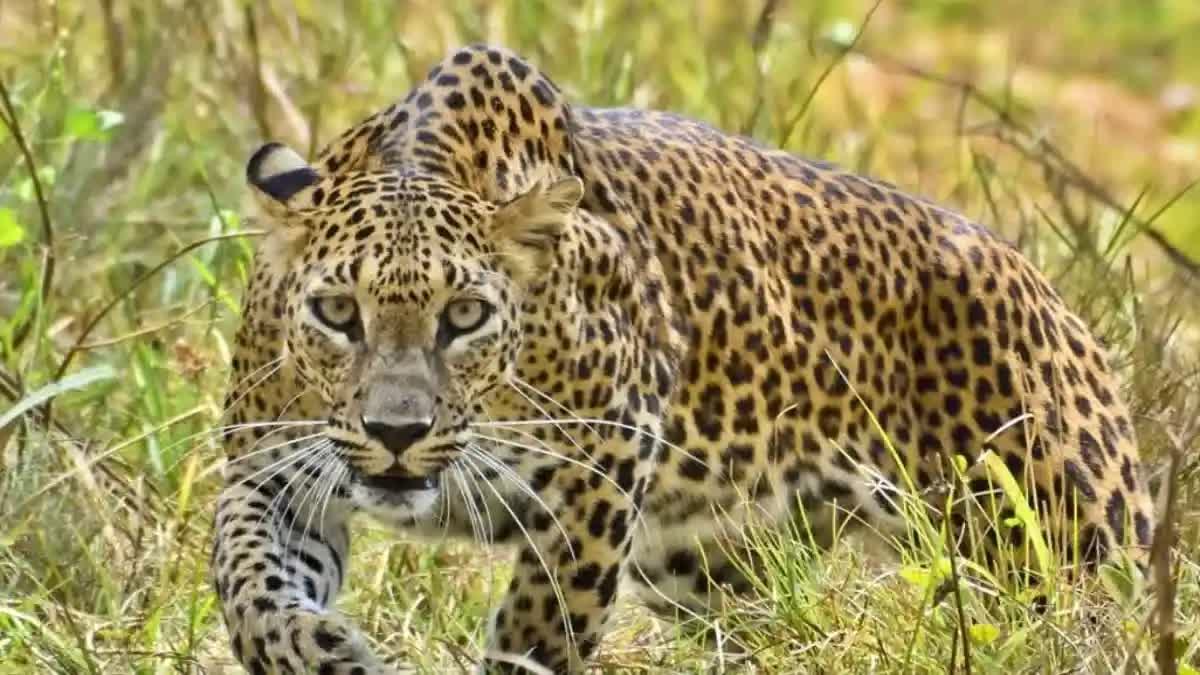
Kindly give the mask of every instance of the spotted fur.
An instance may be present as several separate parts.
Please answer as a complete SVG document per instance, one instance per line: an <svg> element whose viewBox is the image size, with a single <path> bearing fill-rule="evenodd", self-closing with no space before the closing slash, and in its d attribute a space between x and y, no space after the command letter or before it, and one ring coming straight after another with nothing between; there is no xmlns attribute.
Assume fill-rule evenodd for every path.
<svg viewBox="0 0 1200 675"><path fill-rule="evenodd" d="M478 45L451 53L407 98L347 131L310 166L282 146L265 146L247 168L270 234L259 250L237 341L230 390L227 484L217 510L213 566L234 652L250 672L386 673L386 669L333 605L347 567L349 515L361 511L415 534L457 535L516 548L514 578L491 623L488 668L508 668L496 655L519 654L555 672L577 671L597 649L620 587L667 611L701 612L749 585L724 553L751 517L780 523L801 513L824 540L836 513L888 533L904 529L896 507L905 472L936 511L957 455L973 492L991 494L1002 517L1013 508L993 489L980 457L994 451L1046 515L1055 544L1077 537L1086 561L1105 560L1121 550L1144 556L1153 518L1130 419L1100 344L1027 259L978 224L878 181L766 147L669 113L572 107L546 75L508 50ZM995 535L1020 542L1020 529Z"/></svg>

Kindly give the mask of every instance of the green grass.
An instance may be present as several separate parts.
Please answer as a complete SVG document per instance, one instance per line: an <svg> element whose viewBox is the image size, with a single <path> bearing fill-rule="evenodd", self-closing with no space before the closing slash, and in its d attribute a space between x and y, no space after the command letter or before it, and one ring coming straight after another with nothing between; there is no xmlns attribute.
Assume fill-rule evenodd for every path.
<svg viewBox="0 0 1200 675"><path fill-rule="evenodd" d="M253 246L242 174L247 155L267 137L311 150L404 92L449 48L479 39L503 42L542 64L573 99L595 105L635 105L670 109L888 179L981 219L1021 245L1113 348L1157 486L1165 483L1168 451L1184 453L1176 481L1181 532L1174 550L1176 653L1182 665L1200 663L1200 462L1196 420L1200 418L1200 281L1185 271L1200 255L1200 162L1200 5L1190 0L936 1L879 4L850 0L782 3L768 20L737 3L500 1L318 2L63 2L0 4L0 76L9 100L0 134L0 421L0 673L222 672L230 657L207 574L207 547L220 441L205 433L218 416L234 324ZM1160 635L1150 620L1155 596L1131 595L1118 573L1053 585L1047 613L1031 613L1028 597L992 593L971 574L945 585L947 569L967 570L964 561L948 560L933 528L921 544L886 563L851 541L815 556L795 537L761 534L760 596L718 618L719 634L736 635L755 651L760 672L963 672L968 657L972 672L1151 672ZM357 545L346 606L385 653L434 673L468 663L480 649L484 619L507 571L502 561L462 548L395 544L367 531ZM689 671L734 657L722 647L715 656L631 607L604 648L602 664L644 672ZM33 171L11 129L21 129Z"/></svg>

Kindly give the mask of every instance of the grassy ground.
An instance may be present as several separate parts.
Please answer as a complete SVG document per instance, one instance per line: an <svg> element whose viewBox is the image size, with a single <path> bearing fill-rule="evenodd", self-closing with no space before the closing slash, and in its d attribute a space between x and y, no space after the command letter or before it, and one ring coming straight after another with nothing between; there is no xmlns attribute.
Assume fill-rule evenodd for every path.
<svg viewBox="0 0 1200 675"><path fill-rule="evenodd" d="M311 149L406 90L450 47L482 39L504 42L539 62L575 99L597 105L628 104L668 108L889 179L980 218L1021 244L1114 348L1157 485L1174 484L1182 527L1174 553L1176 640L1167 646L1185 667L1200 661L1200 441L1200 281L1200 190L1186 191L1200 171L1200 7L1194 0L1093 0L974 2L967 0L782 2L765 16L760 3L470 1L334 2L28 1L0 3L0 80L5 85L0 150L0 673L233 672L207 577L207 542L219 447L205 432L218 414L231 336L253 243L243 233L243 161L264 137ZM963 583L953 599L933 597L947 566L933 545L884 565L849 545L816 557L792 541L768 539L762 598L721 616L718 627L739 632L757 650L760 672L1092 672L1152 670L1161 632L1150 621L1156 598L1131 595L1118 574L1056 587L1048 613L1030 613L1028 601ZM345 605L386 652L432 673L470 662L505 566L472 550L397 545L367 531L359 548ZM603 652L603 664L636 672L691 671L711 657L631 608ZM1174 449L1182 455L1172 482L1167 461Z"/></svg>

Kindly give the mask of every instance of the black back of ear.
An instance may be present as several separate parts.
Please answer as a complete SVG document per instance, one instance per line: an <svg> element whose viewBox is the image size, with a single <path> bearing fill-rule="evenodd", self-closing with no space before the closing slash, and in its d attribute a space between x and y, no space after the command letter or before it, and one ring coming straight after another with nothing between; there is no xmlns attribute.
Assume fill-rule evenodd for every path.
<svg viewBox="0 0 1200 675"><path fill-rule="evenodd" d="M271 142L263 145L252 155L247 164L246 171L247 180L259 190L280 202L285 202L297 193L319 181L321 175L303 160L295 151L278 142Z"/></svg>

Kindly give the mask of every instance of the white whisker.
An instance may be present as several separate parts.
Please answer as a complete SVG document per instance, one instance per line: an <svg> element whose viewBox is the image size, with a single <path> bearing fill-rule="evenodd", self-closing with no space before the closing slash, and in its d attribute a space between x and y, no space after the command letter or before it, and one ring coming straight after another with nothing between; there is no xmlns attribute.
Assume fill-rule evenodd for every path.
<svg viewBox="0 0 1200 675"><path fill-rule="evenodd" d="M449 468L453 471L452 476L457 484L462 496L464 505L471 528L474 541L479 542L483 541L482 537L483 535L480 520L481 517L474 501L474 496L469 492L461 466L455 465Z"/></svg>
<svg viewBox="0 0 1200 675"><path fill-rule="evenodd" d="M486 515L485 520L488 530L488 541L494 543L495 538L494 527L494 521L486 497L480 494L478 481L482 480L486 480L486 478L473 474L470 470L464 468L464 474L471 482L475 489L471 491L472 495L479 495L479 501L483 508Z"/></svg>
<svg viewBox="0 0 1200 675"><path fill-rule="evenodd" d="M507 382L512 390L519 394L523 398L541 414L545 419L549 420L553 419L549 412L543 407L537 404L532 398L511 382ZM555 424L556 430L569 440L576 448L590 460L595 461L572 436L561 425Z"/></svg>
<svg viewBox="0 0 1200 675"><path fill-rule="evenodd" d="M487 479L475 475L472 467L455 465L455 468L463 479L470 482L472 489L464 482L463 486L464 498L474 499L479 492L478 481ZM494 521L486 497L479 495L479 500L486 514L484 521L486 523L488 544L495 544ZM487 588L492 589L496 588L495 571L495 564L488 564L487 579Z"/></svg>
<svg viewBox="0 0 1200 675"><path fill-rule="evenodd" d="M326 510L334 494L349 474L349 470L346 464L343 462L338 465L326 492L320 510L320 525L322 537L326 537L325 529L326 519Z"/></svg>
<svg viewBox="0 0 1200 675"><path fill-rule="evenodd" d="M541 551L522 522L498 490L489 481L483 480L483 485L487 487L509 514L525 538L551 583L555 596L558 602L565 633L569 646L573 646L575 641L572 627L567 614L567 605L560 585L557 579L546 562ZM478 467L474 466L472 459L464 454L461 460L474 467L478 473Z"/></svg>
<svg viewBox="0 0 1200 675"><path fill-rule="evenodd" d="M571 540L555 513L549 506L512 468L505 465L494 457L490 457L477 446L468 445L467 449L473 458L483 463L497 472L498 476L508 479L510 483L542 508L545 513L550 517L562 536L565 543L573 559L577 557L571 544Z"/></svg>
<svg viewBox="0 0 1200 675"><path fill-rule="evenodd" d="M640 524L645 526L649 529L641 510L631 494L623 488L610 476L596 467L548 449L539 448L509 440L484 435L472 432L472 436L479 439L521 449L553 458L582 468L601 478L612 486L629 501L630 507Z"/></svg>
<svg viewBox="0 0 1200 675"><path fill-rule="evenodd" d="M258 380L248 387L236 398L226 405L222 417L230 411L256 388L280 370L286 358L286 354L265 363L249 373L228 387L228 391L236 391L248 381L263 371L270 370Z"/></svg>
<svg viewBox="0 0 1200 675"><path fill-rule="evenodd" d="M301 512L308 500L320 485L320 479L321 474L318 470L333 453L337 450L328 445L319 450L312 452L308 462L299 468L289 480L287 486L283 492L291 492L293 483L302 492L294 497L287 499L287 507L291 514L291 520L286 529L286 535L284 539L284 550L289 552L297 519L301 516Z"/></svg>
<svg viewBox="0 0 1200 675"><path fill-rule="evenodd" d="M288 468L292 468L295 472L287 480L278 493L274 495L258 521L257 526L261 525L269 516L275 523L277 503L284 499L291 488L291 485L302 472L302 471L294 465L303 460L306 465L312 461L314 456L320 453L330 445L332 441L322 440L295 452L276 463L278 467L271 475L261 481L264 482L272 480ZM273 541L273 547L278 548L279 541Z"/></svg>
<svg viewBox="0 0 1200 675"><path fill-rule="evenodd" d="M604 426L610 426L635 432L640 435L650 436L665 446L682 454L692 460L708 468L712 468L709 464L683 448L668 441L663 437L649 432L636 426L597 418L578 418L571 419L522 420L504 421L474 422L470 426L485 428L501 428L533 426L551 424L555 425L564 424L578 424Z"/></svg>
<svg viewBox="0 0 1200 675"><path fill-rule="evenodd" d="M212 470L216 470L231 467L242 462L247 461L263 454L298 443L323 436L324 432L318 432L290 439L280 443L255 450L226 460L223 465L218 465Z"/></svg>
<svg viewBox="0 0 1200 675"><path fill-rule="evenodd" d="M591 462L592 466L561 454L548 446L546 442L534 435L514 427L506 429L511 432L520 434L537 442L542 448L541 454L560 459L569 463L573 463L603 477L628 499L632 510L638 517L638 521L645 526L644 519L632 496L604 473L595 468L596 458L573 439L570 435L563 432L566 437L571 441L584 457ZM538 450L513 441L505 442L504 440L485 436L472 431L471 435L477 438L499 442L503 444L536 452ZM548 416L547 412L514 386L512 388L519 393L542 413ZM541 503L548 513L552 513L540 498L535 496L534 498ZM525 487L532 494L532 488Z"/></svg>
<svg viewBox="0 0 1200 675"><path fill-rule="evenodd" d="M504 422L476 423L471 426L493 426L497 428L506 428L511 431L520 434L537 442L543 449L532 447L504 439L491 438L472 432L473 436L486 440L491 440L541 454L548 454L560 460L575 464L599 476L609 482L632 502L632 497L606 474L597 468L552 451L546 444L534 435L521 431L520 427L541 424L540 420L528 422ZM631 556L628 562L641 577L642 583L663 601L700 623L711 628L715 624L665 593L650 580L635 556ZM557 420L558 422L583 424L594 432L590 425L594 423L622 428L631 428L627 425L603 420L587 419L576 416L569 420ZM569 414L573 412L522 380L513 378L518 383L531 389ZM685 455L706 466L708 465L681 448L659 438L662 443L679 451ZM649 530L640 508L635 508L638 521ZM640 433L647 433L642 430L633 428ZM479 452L478 448L473 448L475 452Z"/></svg>
<svg viewBox="0 0 1200 675"><path fill-rule="evenodd" d="M258 469L227 487L227 489L238 488L262 474L276 467L289 464L303 457L305 452L310 451L313 446L288 453L279 459L265 466ZM293 439L259 451L261 453L299 443L309 439L324 435L318 433ZM315 446L329 441L318 441Z"/></svg>
<svg viewBox="0 0 1200 675"><path fill-rule="evenodd" d="M529 390L544 400L552 404L558 409L569 415L571 419L578 420L582 419L576 412L528 382L514 375L509 378L512 382ZM587 429L593 433L598 433L594 427L587 425ZM552 417L543 410L541 410L542 414L548 418Z"/></svg>
<svg viewBox="0 0 1200 675"><path fill-rule="evenodd" d="M169 455L177 447L200 437L212 437L219 440L240 430L269 427L277 427L284 429L299 426L324 424L328 422L307 420L289 421L282 421L242 423L208 428L181 438L163 447L159 452L164 455ZM99 462L136 443L142 442L166 429L170 428L176 422L190 415L180 417L158 428L121 441L89 457L89 464ZM199 442L192 447L180 454L178 459L168 468L174 469L187 459L189 455L201 446ZM215 469L211 466L201 476L207 476ZM271 435L271 433L256 441L256 445Z"/></svg>
<svg viewBox="0 0 1200 675"><path fill-rule="evenodd" d="M313 469L304 471L306 483L304 487L305 491L302 499L293 501L294 505L292 509L292 522L289 526L289 532L287 540L290 544L291 535L301 511L305 506L310 498L316 497L312 507L308 508L308 514L301 533L306 537L321 499L318 495L322 495L329 484L325 479L327 470L338 467L338 460L339 450L335 445L322 451L314 461Z"/></svg>

